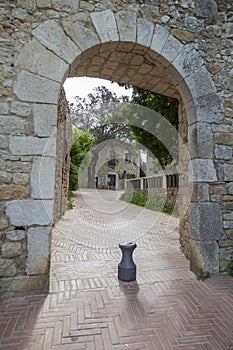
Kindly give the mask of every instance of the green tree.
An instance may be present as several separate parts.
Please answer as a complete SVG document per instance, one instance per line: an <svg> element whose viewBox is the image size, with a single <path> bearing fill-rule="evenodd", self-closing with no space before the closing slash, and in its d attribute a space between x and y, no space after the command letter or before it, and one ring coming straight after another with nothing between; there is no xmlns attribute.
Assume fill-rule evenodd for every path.
<svg viewBox="0 0 233 350"><path fill-rule="evenodd" d="M95 138L95 145L104 141L117 138L121 139L129 136L130 131L126 124L118 119L120 109L118 104L128 101L128 97L124 96L118 97L115 93L110 91L106 87L103 86L93 89L93 92L89 93L85 99L78 96L75 97L76 103L74 104L70 104L70 111L73 125L76 125L79 130L85 131L89 130L90 134Z"/></svg>
<svg viewBox="0 0 233 350"><path fill-rule="evenodd" d="M147 118L149 113L144 110L140 111L138 108L135 114L135 108L129 105L124 108L124 112L127 116L128 120L128 124L132 132L133 137L140 145L142 145L151 152L163 168L164 168L173 161L173 157L170 152L172 150L173 156L176 152L175 151L178 147L178 133L173 133L173 135L166 135L167 131L165 126L158 117L157 121L151 114L151 118ZM133 86L133 92L131 102L132 103L145 107L156 112L168 120L177 131L178 128L178 102L176 99L169 97L140 88L136 86ZM168 150L164 144L156 135L161 135L161 132L167 138L171 137L173 138L170 143L173 146ZM124 86L129 87L129 84Z"/></svg>
<svg viewBox="0 0 233 350"><path fill-rule="evenodd" d="M73 191L78 189L78 178L80 169L82 169L88 166L90 162L90 148L94 141L89 132L89 131L82 132L76 128L72 128L72 144L70 152L71 161L70 162L69 190Z"/></svg>
<svg viewBox="0 0 233 350"><path fill-rule="evenodd" d="M82 131L88 131L94 140L92 152L92 157L90 166L88 169L88 187L95 187L95 170L99 153L105 145L105 141L113 139L123 139L127 141L129 139L131 132L130 128L119 118L120 108L120 103L128 101L128 97L125 96L119 97L114 93L109 91L106 87L102 86L94 89L92 93L88 94L87 98L82 98L78 96L75 99L77 103L70 105L71 116L73 123Z"/></svg>

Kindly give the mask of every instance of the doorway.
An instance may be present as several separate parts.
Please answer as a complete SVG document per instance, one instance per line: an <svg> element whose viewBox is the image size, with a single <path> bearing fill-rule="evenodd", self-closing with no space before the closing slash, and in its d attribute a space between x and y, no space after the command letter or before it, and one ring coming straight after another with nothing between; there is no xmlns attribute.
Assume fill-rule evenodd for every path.
<svg viewBox="0 0 233 350"><path fill-rule="evenodd" d="M107 179L107 183L108 189L115 189L116 187L116 175L114 174L108 174Z"/></svg>

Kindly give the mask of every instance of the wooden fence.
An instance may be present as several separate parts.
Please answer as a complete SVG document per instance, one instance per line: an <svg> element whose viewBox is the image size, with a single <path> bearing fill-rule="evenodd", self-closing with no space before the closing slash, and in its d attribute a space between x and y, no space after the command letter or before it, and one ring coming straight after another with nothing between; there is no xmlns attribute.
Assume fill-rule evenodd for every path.
<svg viewBox="0 0 233 350"><path fill-rule="evenodd" d="M148 192L152 192L155 190L165 190L179 187L179 175L177 174L159 174L154 176L148 177L137 178L127 179L125 185L125 189L128 190L138 191L143 190L148 190Z"/></svg>

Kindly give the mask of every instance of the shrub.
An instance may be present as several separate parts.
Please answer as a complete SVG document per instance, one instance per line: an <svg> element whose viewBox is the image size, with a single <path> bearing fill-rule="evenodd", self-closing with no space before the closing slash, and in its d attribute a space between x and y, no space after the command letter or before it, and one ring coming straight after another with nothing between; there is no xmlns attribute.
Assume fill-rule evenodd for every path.
<svg viewBox="0 0 233 350"><path fill-rule="evenodd" d="M121 200L125 201L126 202L144 207L151 210L163 212L170 215L173 213L173 209L174 209L172 205L165 202L165 200L158 196L154 195L148 195L148 194L147 190L146 190L135 192L128 190L121 196Z"/></svg>
<svg viewBox="0 0 233 350"><path fill-rule="evenodd" d="M67 205L67 209L73 209L73 201L72 196L72 192L69 188L68 192Z"/></svg>
<svg viewBox="0 0 233 350"><path fill-rule="evenodd" d="M163 211L164 204L164 200L163 200L157 196L153 195L154 196L148 196L148 199L146 204L146 208L157 211Z"/></svg>
<svg viewBox="0 0 233 350"><path fill-rule="evenodd" d="M146 204L148 197L147 193L145 192L147 191L137 191L139 192L134 192L131 200L131 203L136 205L143 206L143 208Z"/></svg>
<svg viewBox="0 0 233 350"><path fill-rule="evenodd" d="M69 184L69 190L74 191L78 189L78 178L79 170L77 166L76 167L72 161L70 163L70 167Z"/></svg>
<svg viewBox="0 0 233 350"><path fill-rule="evenodd" d="M79 130L73 128L72 133L72 144L70 152L70 159L71 157L70 164L69 184L69 188L72 192L78 189L78 180L79 170L89 166L90 162L90 156L89 151L94 141L91 137L89 131L83 132Z"/></svg>
<svg viewBox="0 0 233 350"><path fill-rule="evenodd" d="M128 190L122 194L121 199L122 200L126 202L130 203L133 195L133 192Z"/></svg>

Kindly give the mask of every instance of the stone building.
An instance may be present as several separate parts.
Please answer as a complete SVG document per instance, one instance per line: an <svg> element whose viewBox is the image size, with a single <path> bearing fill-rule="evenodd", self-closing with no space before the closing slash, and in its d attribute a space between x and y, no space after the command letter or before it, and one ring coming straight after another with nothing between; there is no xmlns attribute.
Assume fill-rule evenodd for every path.
<svg viewBox="0 0 233 350"><path fill-rule="evenodd" d="M106 146L102 148L99 155L98 160L96 167L96 183L98 188L109 189L125 189L125 179L136 178L140 176L140 158L139 153L134 150L132 146L115 140L111 140L110 145L108 141Z"/></svg>
<svg viewBox="0 0 233 350"><path fill-rule="evenodd" d="M0 266L1 286L6 286L7 292L44 292L48 290L51 232L55 210L54 201L58 173L55 169L59 141L56 136L59 99L62 86L67 77L76 76L98 77L135 85L179 99L179 129L180 133L179 192L181 223L180 233L182 245L190 259L190 268L196 272L203 262L205 269L213 273L225 271L233 249L233 159L232 155L233 137L233 70L232 66L233 28L233 0L105 0L101 1L95 0L2 0L0 12L1 39L0 52L1 65L0 108L0 168L1 172L0 201L0 227L1 245ZM169 137L160 136L163 143L169 148ZM66 166L61 161L60 166Z"/></svg>
<svg viewBox="0 0 233 350"><path fill-rule="evenodd" d="M101 149L97 152L93 148L92 153L93 157L97 157L93 171L94 171L95 175L95 186L100 189L125 189L125 179L136 178L140 176L140 156L139 152L134 149L132 145L126 143L115 139L111 139L113 140L106 141L101 144ZM88 186L88 173L90 172L90 168L81 172L79 178L79 185L84 188Z"/></svg>

